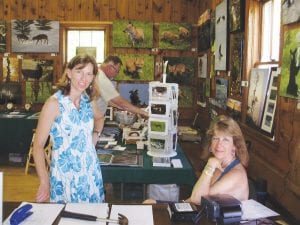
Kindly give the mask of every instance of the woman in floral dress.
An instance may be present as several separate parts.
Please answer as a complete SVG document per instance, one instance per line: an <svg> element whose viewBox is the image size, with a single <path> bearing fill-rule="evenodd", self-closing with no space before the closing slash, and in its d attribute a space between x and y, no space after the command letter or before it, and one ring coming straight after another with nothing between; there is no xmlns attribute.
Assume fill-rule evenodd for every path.
<svg viewBox="0 0 300 225"><path fill-rule="evenodd" d="M94 97L99 96L99 91L94 85L94 80L98 70L94 57L86 56L75 56L68 64L64 74L57 86L59 90L46 101L40 114L33 147L33 151L36 168L40 182L36 197L36 202L43 202L47 201L60 203L73 202L86 202L95 203L104 201L104 190L100 164L98 160L95 148L95 144L101 131L97 129L104 120L102 113L92 105L91 101ZM44 147L49 135L53 144L51 156L50 175L46 167Z"/></svg>

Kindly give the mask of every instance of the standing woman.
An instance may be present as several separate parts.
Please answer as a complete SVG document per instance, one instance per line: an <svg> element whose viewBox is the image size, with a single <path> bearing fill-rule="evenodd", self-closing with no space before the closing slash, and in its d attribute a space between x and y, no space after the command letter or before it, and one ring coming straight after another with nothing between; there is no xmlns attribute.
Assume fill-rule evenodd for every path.
<svg viewBox="0 0 300 225"><path fill-rule="evenodd" d="M249 189L246 168L248 164L249 157L244 138L239 126L232 118L221 114L213 123L207 133L208 147L207 151L210 151L210 157L200 177L194 187L191 196L187 201L190 201L196 204L200 204L202 196L208 195L225 194L231 195L240 201L248 199L249 195Z"/></svg>
<svg viewBox="0 0 300 225"><path fill-rule="evenodd" d="M104 120L102 113L95 107L93 107L91 102L94 97L99 95L99 91L94 85L95 77L98 71L97 63L93 57L87 55L83 56L76 56L69 62L61 79L57 85L58 91L47 100L44 105L40 114L33 146L33 153L36 168L40 182L36 197L36 202L43 202L47 201L60 203L73 202L104 202L104 190L100 164L97 157L95 146L98 136L93 130L98 130L96 126L99 122ZM53 144L51 158L50 175L46 169L44 147L49 135Z"/></svg>

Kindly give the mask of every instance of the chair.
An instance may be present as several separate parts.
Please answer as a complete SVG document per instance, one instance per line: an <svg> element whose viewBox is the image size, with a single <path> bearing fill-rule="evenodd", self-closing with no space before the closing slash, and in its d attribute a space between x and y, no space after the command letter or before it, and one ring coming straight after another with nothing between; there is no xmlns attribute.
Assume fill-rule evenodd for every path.
<svg viewBox="0 0 300 225"><path fill-rule="evenodd" d="M26 164L25 169L25 174L28 174L29 167L35 167L35 165L33 155L33 145L35 134L35 130L34 128L33 133L32 140L30 145L29 152L28 152ZM45 156L47 168L48 170L50 167L51 159L52 143L49 137L48 140L44 148L45 152Z"/></svg>

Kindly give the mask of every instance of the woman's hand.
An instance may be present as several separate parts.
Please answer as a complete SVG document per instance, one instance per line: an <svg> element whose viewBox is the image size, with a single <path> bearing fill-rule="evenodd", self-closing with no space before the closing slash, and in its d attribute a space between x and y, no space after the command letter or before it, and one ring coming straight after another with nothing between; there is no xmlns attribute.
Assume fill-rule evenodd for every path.
<svg viewBox="0 0 300 225"><path fill-rule="evenodd" d="M36 197L36 202L47 202L49 201L50 193L50 187L49 182L45 182L47 183L41 184L40 185L37 192Z"/></svg>
<svg viewBox="0 0 300 225"><path fill-rule="evenodd" d="M221 161L218 159L214 157L210 157L206 165L210 166L213 170L218 169L222 171L223 170L221 165Z"/></svg>

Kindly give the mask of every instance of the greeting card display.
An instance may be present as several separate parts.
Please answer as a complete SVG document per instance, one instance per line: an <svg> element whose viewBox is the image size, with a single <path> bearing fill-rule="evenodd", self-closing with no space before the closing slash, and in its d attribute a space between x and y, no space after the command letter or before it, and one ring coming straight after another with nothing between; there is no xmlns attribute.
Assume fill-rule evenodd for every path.
<svg viewBox="0 0 300 225"><path fill-rule="evenodd" d="M176 155L177 138L178 110L178 83L162 83L155 81L149 83L149 108L148 133L148 150L147 154L154 157L172 157Z"/></svg>

